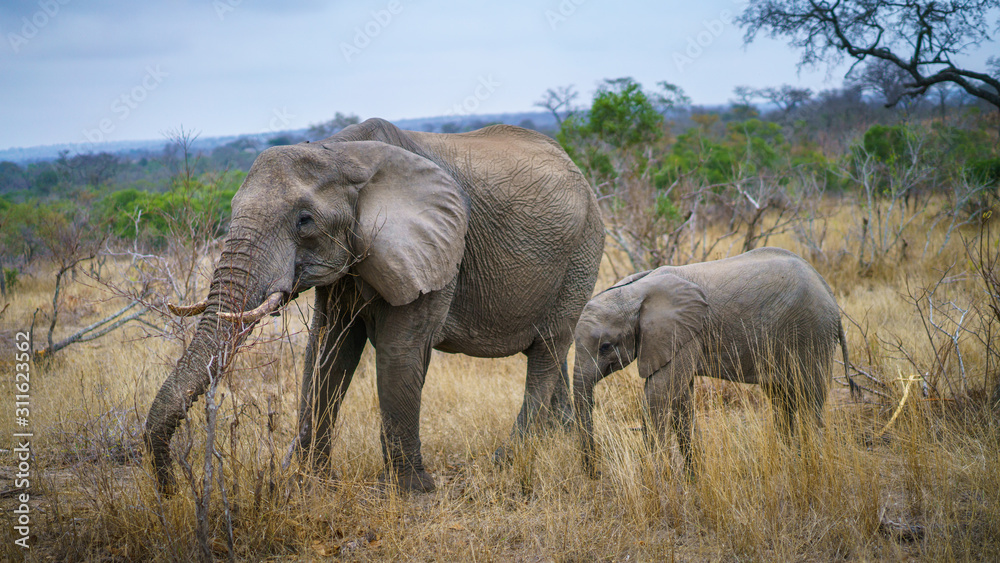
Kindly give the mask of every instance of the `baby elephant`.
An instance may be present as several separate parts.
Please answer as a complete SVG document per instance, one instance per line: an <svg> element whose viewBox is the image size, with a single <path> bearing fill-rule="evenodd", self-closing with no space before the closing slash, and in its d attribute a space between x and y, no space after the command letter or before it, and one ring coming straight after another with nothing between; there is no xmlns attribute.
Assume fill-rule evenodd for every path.
<svg viewBox="0 0 1000 563"><path fill-rule="evenodd" d="M589 301L575 330L574 400L577 420L583 433L584 468L594 476L593 387L601 379L637 360L639 374L644 380L650 419L656 427L654 435L664 436L668 422L675 432L688 470L692 468L691 436L693 376L709 376L739 382L760 384L773 403L777 427L786 436L792 435L795 414L800 411L803 421L821 425L822 410L827 394L831 358L836 343L841 344L846 372L848 354L838 306L828 284L812 266L792 252L776 248L763 248L725 259L676 267L668 266L631 275Z"/></svg>

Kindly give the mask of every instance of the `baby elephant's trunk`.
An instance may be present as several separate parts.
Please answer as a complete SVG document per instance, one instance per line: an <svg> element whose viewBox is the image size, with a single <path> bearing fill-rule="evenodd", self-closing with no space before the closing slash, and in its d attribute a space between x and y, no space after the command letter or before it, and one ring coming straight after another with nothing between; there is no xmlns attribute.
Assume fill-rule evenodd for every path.
<svg viewBox="0 0 1000 563"><path fill-rule="evenodd" d="M584 360L578 357L574 367L574 380L573 384L574 398L574 408L577 422L581 436L584 469L592 478L597 476L594 460L595 447L593 432L593 427L594 387L601 377L596 365L593 361ZM582 349L578 347L577 355L583 353Z"/></svg>

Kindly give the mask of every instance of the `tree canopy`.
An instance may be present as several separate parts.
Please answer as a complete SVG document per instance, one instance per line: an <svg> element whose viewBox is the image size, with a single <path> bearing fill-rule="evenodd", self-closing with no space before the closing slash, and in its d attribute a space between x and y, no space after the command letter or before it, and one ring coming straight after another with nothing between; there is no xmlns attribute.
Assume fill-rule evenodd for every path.
<svg viewBox="0 0 1000 563"><path fill-rule="evenodd" d="M1000 20L996 20L1000 0L917 1L857 0L818 1L814 0L749 0L746 9L735 21L746 29L745 42L749 43L762 31L775 38L786 37L791 45L802 50L801 64L838 63L847 55L858 62L885 61L902 70L906 79L900 92L889 103L894 104L905 96L922 95L932 86L947 82L954 83L970 94L985 101L1000 110L1000 58L990 56L986 69L974 70L955 62L954 57L967 54L1000 32Z"/></svg>

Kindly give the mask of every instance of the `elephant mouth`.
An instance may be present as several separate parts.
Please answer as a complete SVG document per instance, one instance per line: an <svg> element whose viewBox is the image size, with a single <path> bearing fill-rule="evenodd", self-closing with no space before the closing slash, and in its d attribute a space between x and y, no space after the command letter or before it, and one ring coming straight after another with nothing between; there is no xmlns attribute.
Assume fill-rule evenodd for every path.
<svg viewBox="0 0 1000 563"><path fill-rule="evenodd" d="M603 376L607 376L614 372L622 370L632 363L633 359L629 355L625 354L614 353L614 355L604 362L604 369L600 370Z"/></svg>
<svg viewBox="0 0 1000 563"><path fill-rule="evenodd" d="M330 285L346 275L353 261L348 261L340 267L335 267L328 264L313 262L304 262L296 265L295 282L296 291L293 293L296 295L300 292L316 286Z"/></svg>

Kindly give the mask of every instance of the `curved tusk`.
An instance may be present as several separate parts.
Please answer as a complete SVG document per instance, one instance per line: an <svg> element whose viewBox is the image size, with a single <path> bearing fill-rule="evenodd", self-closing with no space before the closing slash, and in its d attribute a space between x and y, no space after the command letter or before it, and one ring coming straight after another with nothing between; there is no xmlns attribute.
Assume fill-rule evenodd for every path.
<svg viewBox="0 0 1000 563"><path fill-rule="evenodd" d="M230 313L222 312L218 313L218 317L224 320L235 321L239 320L245 323L254 323L264 316L276 310L281 306L284 296L283 292L276 292L271 294L263 304L253 310L234 313Z"/></svg>
<svg viewBox="0 0 1000 563"><path fill-rule="evenodd" d="M207 301L202 301L190 306L175 305L168 302L166 305L169 311L176 316L187 317L199 315L205 311L207 307Z"/></svg>

